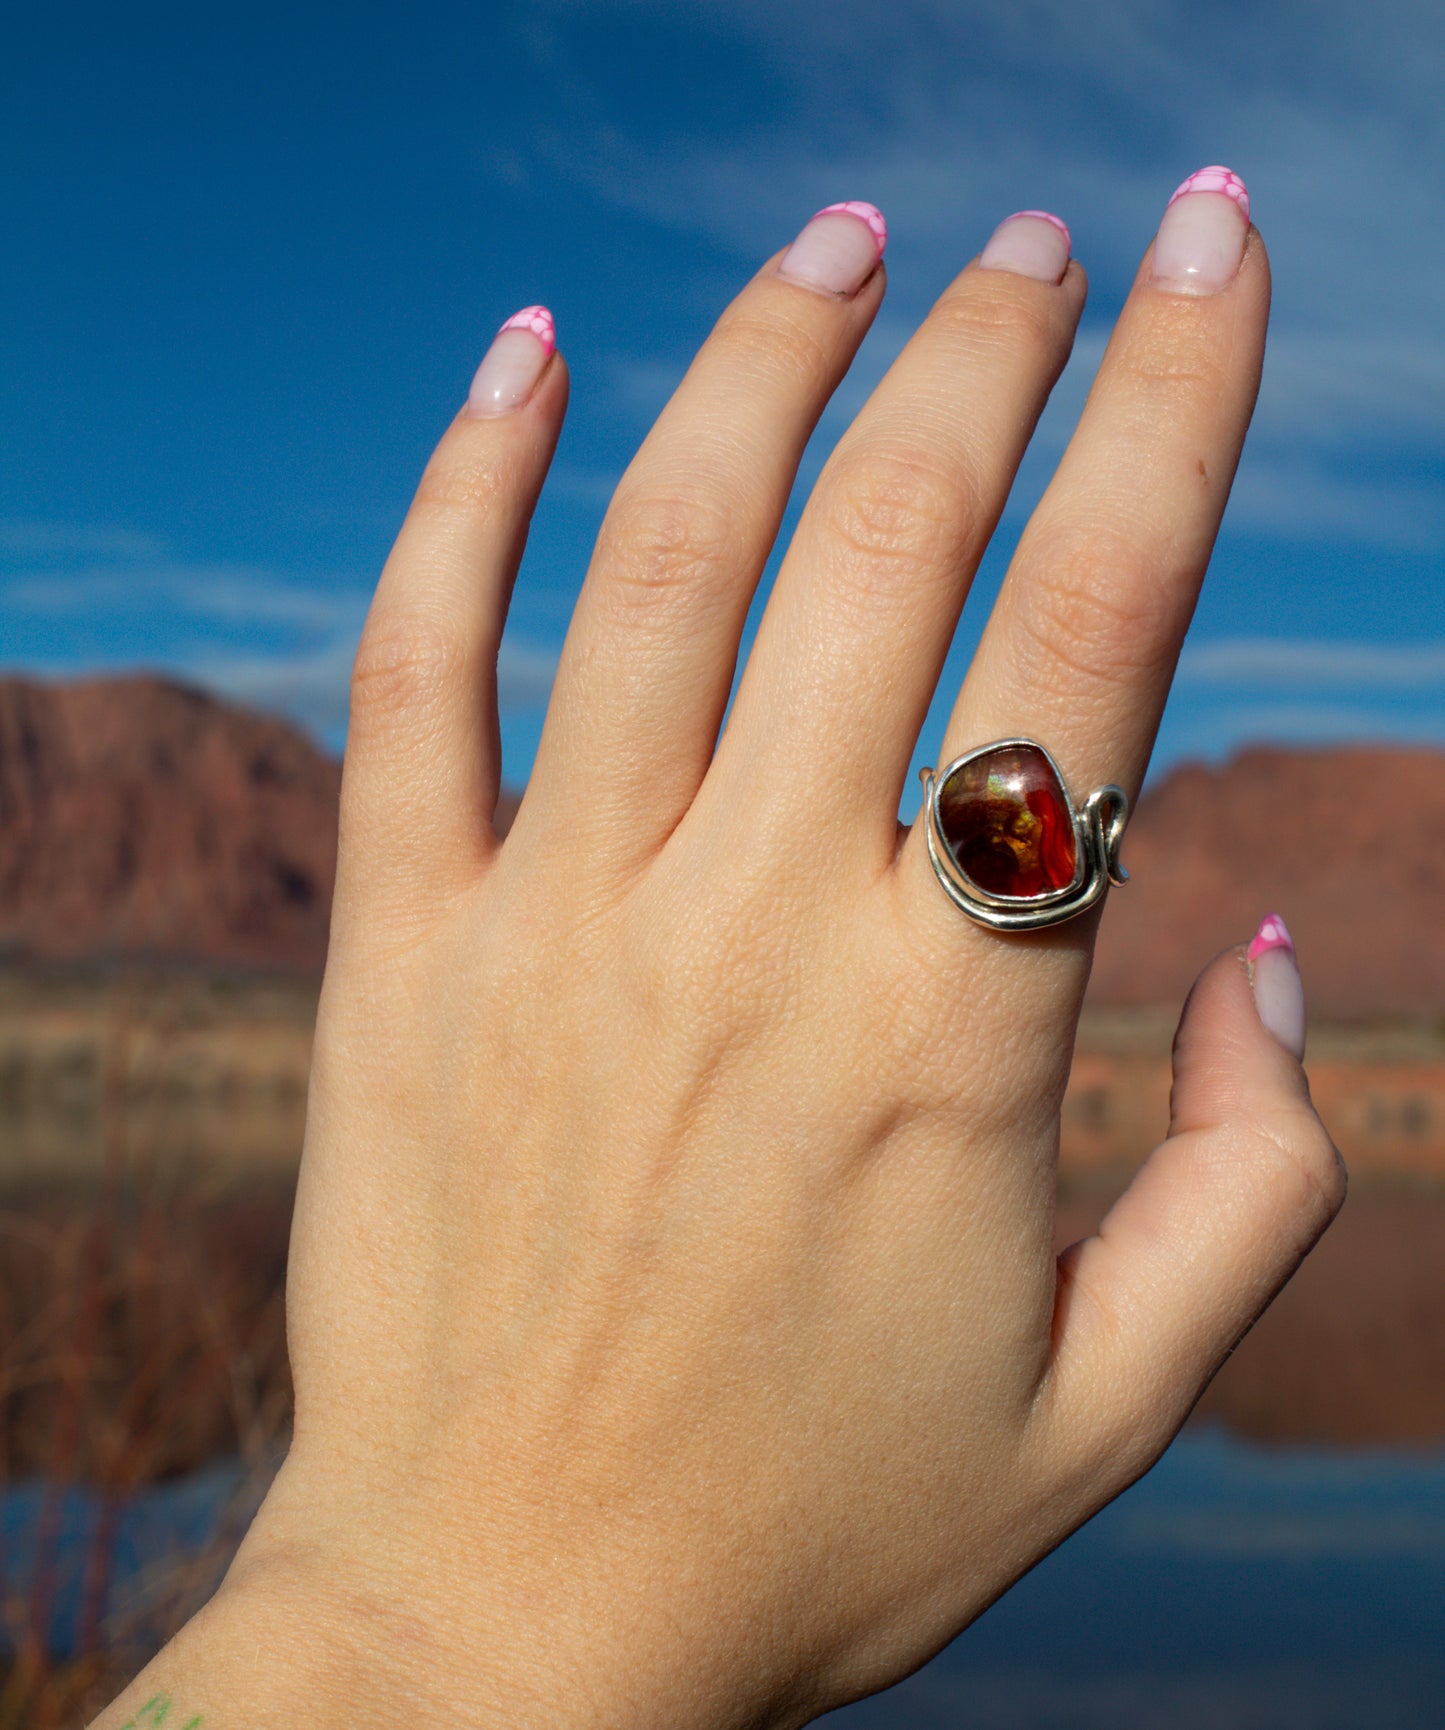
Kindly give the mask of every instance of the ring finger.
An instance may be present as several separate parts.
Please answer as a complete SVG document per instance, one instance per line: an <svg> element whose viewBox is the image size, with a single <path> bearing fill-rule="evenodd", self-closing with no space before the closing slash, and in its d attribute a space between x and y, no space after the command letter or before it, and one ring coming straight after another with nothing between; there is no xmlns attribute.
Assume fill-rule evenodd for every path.
<svg viewBox="0 0 1445 1730"><path fill-rule="evenodd" d="M1225 170L1203 170L1186 181L1170 204L1112 337L1078 428L1016 551L943 740L941 763L998 737L1034 736L1053 754L1077 803L1097 784L1118 783L1133 797L1142 779L1175 665L1212 549L1256 396L1268 313L1269 277L1264 246L1250 223L1244 185ZM904 887L925 900L929 919L959 919L935 883L920 820L900 861ZM1064 944L1078 972L1088 945Z"/></svg>

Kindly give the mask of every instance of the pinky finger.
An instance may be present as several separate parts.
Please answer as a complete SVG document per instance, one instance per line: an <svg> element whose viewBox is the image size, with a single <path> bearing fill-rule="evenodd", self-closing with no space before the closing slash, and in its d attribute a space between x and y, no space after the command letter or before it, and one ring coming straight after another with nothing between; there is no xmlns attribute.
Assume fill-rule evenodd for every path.
<svg viewBox="0 0 1445 1730"><path fill-rule="evenodd" d="M342 793L339 892L348 880L364 883L368 899L394 890L412 905L427 905L470 879L496 846L492 824L501 776L495 668L506 614L533 511L560 432L567 399L567 372L554 344L552 317L543 307L531 307L507 320L483 359L467 400L428 464L376 591L355 662ZM351 904L338 892L338 908Z"/></svg>

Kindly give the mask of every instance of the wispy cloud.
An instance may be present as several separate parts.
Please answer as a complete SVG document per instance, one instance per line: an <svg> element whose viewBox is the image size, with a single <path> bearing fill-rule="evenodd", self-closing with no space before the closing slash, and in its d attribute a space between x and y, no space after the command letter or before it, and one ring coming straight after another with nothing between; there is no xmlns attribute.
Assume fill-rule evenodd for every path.
<svg viewBox="0 0 1445 1730"><path fill-rule="evenodd" d="M1445 707L1403 710L1377 705L1305 701L1293 703L1261 703L1220 708L1211 718L1207 734L1215 750L1242 742L1265 739L1301 743L1329 743L1377 740L1438 744L1445 739Z"/></svg>
<svg viewBox="0 0 1445 1730"><path fill-rule="evenodd" d="M1184 649L1177 674L1181 684L1355 688L1378 687L1387 691L1437 691L1445 700L1445 641L1389 644L1257 638L1238 638L1192 643Z"/></svg>
<svg viewBox="0 0 1445 1730"><path fill-rule="evenodd" d="M33 656L28 664L39 671L74 674L82 665L109 670L140 664L192 680L241 702L286 713L329 742L338 745L346 728L350 670L369 601L369 587L308 585L269 570L233 565L150 564L143 561L50 572L27 571L0 579L0 613L33 613L51 621L68 616L84 621L97 637L147 609L167 611L172 646L161 652L121 653L113 649L52 664ZM530 710L545 706L555 674L558 651L549 646L507 638L498 657L498 698L503 708Z"/></svg>
<svg viewBox="0 0 1445 1730"><path fill-rule="evenodd" d="M347 720L348 686L356 642L350 638L329 643L309 652L265 656L243 654L204 656L186 662L185 671L204 685L245 703L288 713L325 739L336 741L344 734ZM504 640L498 658L498 699L502 709L532 709L546 706L556 669L557 654L547 648Z"/></svg>
<svg viewBox="0 0 1445 1730"><path fill-rule="evenodd" d="M1420 333L1395 330L1305 330L1286 322L1271 335L1254 427L1256 437L1283 436L1315 442L1345 421L1361 434L1396 439L1438 439L1445 417L1445 345L1420 342Z"/></svg>
<svg viewBox="0 0 1445 1730"><path fill-rule="evenodd" d="M0 554L27 559L55 556L136 559L162 557L165 551L165 542L158 536L124 528L14 519L0 521Z"/></svg>
<svg viewBox="0 0 1445 1730"><path fill-rule="evenodd" d="M1122 288L1175 180L1203 156L1227 155L1246 175L1276 264L1276 312L1258 414L1230 517L1232 525L1306 543L1337 537L1417 551L1445 541L1445 352L1438 339L1438 284L1445 267L1445 232L1424 218L1445 197L1445 43L1430 0L1399 0L1363 12L1347 0L1285 0L1204 32L1192 10L1151 0L1024 0L1008 7L948 0L903 0L882 10L865 0L799 10L758 0L704 0L691 10L703 47L722 36L786 93L724 134L672 120L618 124L568 28L589 11L581 0L538 0L522 32L520 51L537 54L568 95L569 131L538 127L535 158L549 177L581 181L597 199L752 265L818 203L846 195L875 198L893 219L891 310L904 330L983 239L989 222L1020 203L1053 205L1069 216L1084 263ZM1104 326L1089 317L1033 464L1061 447L1103 346ZM653 414L677 369L627 361L617 368L633 413ZM671 8L656 0L617 9L665 28ZM717 289L699 273L699 305Z"/></svg>
<svg viewBox="0 0 1445 1730"><path fill-rule="evenodd" d="M1179 692L1166 711L1155 756L1157 774L1182 757L1218 761L1243 748L1265 742L1305 748L1320 748L1372 743L1440 752L1445 746L1445 705L1334 701L1311 694L1292 700L1234 703L1216 700L1201 704L1192 693Z"/></svg>
<svg viewBox="0 0 1445 1730"><path fill-rule="evenodd" d="M307 587L284 581L271 571L231 564L146 564L125 566L107 565L53 572L25 571L0 578L0 602L10 608L51 615L134 609L143 602L164 604L194 618L250 627L271 626L322 632L361 626L368 598L353 591Z"/></svg>

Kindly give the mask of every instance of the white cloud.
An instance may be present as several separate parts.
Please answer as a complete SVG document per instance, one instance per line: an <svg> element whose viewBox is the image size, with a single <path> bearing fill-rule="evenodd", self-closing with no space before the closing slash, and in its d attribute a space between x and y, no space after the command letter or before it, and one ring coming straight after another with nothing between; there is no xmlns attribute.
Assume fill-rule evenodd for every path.
<svg viewBox="0 0 1445 1730"><path fill-rule="evenodd" d="M187 658L178 669L204 686L243 704L287 714L330 743L339 742L347 725L348 686L356 639L350 638L329 642L312 650L286 654L222 653Z"/></svg>
<svg viewBox="0 0 1445 1730"><path fill-rule="evenodd" d="M357 635L350 634L311 650L294 653L201 656L185 661L184 672L204 685L243 703L287 713L330 742L340 742L347 724L349 682ZM517 643L504 638L498 658L498 703L504 710L545 707L558 664L556 651L536 644Z"/></svg>
<svg viewBox="0 0 1445 1730"><path fill-rule="evenodd" d="M1280 437L1318 442L1342 424L1351 425L1359 434L1429 440L1438 438L1445 416L1445 344L1421 344L1417 335L1393 330L1308 330L1286 325L1271 334L1253 432L1254 439Z"/></svg>
<svg viewBox="0 0 1445 1730"><path fill-rule="evenodd" d="M604 365L610 399L619 406L650 422L659 414L683 378L688 363L684 360L671 362L657 356L616 353L607 358Z"/></svg>
<svg viewBox="0 0 1445 1730"><path fill-rule="evenodd" d="M0 553L23 558L44 558L50 556L136 559L162 557L166 548L161 538L144 532L108 526L91 526L31 520L0 520Z"/></svg>
<svg viewBox="0 0 1445 1730"><path fill-rule="evenodd" d="M558 664L559 651L543 645L518 642L504 636L498 657L498 701L503 708L543 708L549 699Z"/></svg>
<svg viewBox="0 0 1445 1730"><path fill-rule="evenodd" d="M1257 639L1225 639L1188 644L1181 657L1178 674L1179 684L1351 687L1379 687L1387 691L1435 690L1445 696L1445 641L1390 644L1261 638Z"/></svg>
<svg viewBox="0 0 1445 1730"><path fill-rule="evenodd" d="M228 564L178 564L105 565L58 572L27 571L0 578L0 605L50 615L65 613L134 610L139 602L161 603L193 618L220 621L238 627L278 627L324 632L359 625L368 601L354 589L308 587L285 581L266 569Z"/></svg>
<svg viewBox="0 0 1445 1730"><path fill-rule="evenodd" d="M233 565L138 565L132 568L108 566L52 573L26 572L0 582L0 608L50 615L75 614L98 624L121 622L144 606L165 606L175 621L194 625L189 644L160 654L132 657L106 653L89 661L113 671L142 659L147 666L191 680L240 702L285 713L330 742L339 743L346 727L350 670L371 594L355 586L318 587L291 581L272 571ZM498 699L503 708L530 709L545 706L556 671L557 649L504 637L498 660ZM39 672L72 677L81 667L77 657L57 666L38 665ZM257 648L252 639L258 630L280 639L270 648Z"/></svg>
<svg viewBox="0 0 1445 1730"><path fill-rule="evenodd" d="M1231 528L1245 528L1280 539L1311 543L1350 541L1360 544L1411 552L1436 552L1445 542L1445 491L1422 481L1375 478L1352 471L1347 463L1312 466L1295 454L1251 446L1247 449L1232 491L1226 521Z"/></svg>
<svg viewBox="0 0 1445 1730"><path fill-rule="evenodd" d="M583 181L598 199L738 258L738 281L817 204L848 195L874 198L892 221L890 308L900 331L911 327L1000 215L1022 203L1053 205L1071 221L1080 257L1116 283L1130 272L1175 181L1202 159L1230 159L1249 179L1275 268L1275 319L1258 412L1230 522L1306 541L1335 535L1418 551L1445 541L1445 490L1435 481L1445 426L1445 349L1437 336L1445 233L1431 218L1445 196L1445 41L1432 0L1393 0L1363 10L1349 0L1289 0L1202 28L1197 10L1166 0L1019 0L1008 6L940 0L834 0L827 8L778 6L769 0L707 0L688 11L695 25L745 47L787 94L728 137L677 126L664 140L617 124L584 55L569 46L568 22L583 0L538 0L518 48L545 55L549 77L566 89L574 128L533 139L546 174ZM1060 449L1103 341L1103 327L1090 324L1040 437L1040 452ZM674 368L619 362L636 413L654 413ZM672 8L647 0L616 11L676 26ZM717 290L698 273L699 318Z"/></svg>
<svg viewBox="0 0 1445 1730"><path fill-rule="evenodd" d="M547 483L548 491L592 508L604 508L609 503L621 473L598 467L589 468L558 462L549 473Z"/></svg>
<svg viewBox="0 0 1445 1730"><path fill-rule="evenodd" d="M1218 760L1238 749L1265 741L1306 748L1376 743L1445 750L1445 706L1403 709L1380 704L1339 702L1313 697L1296 701L1213 705L1202 709L1195 703L1172 702L1163 719L1154 760L1161 770L1184 756Z"/></svg>

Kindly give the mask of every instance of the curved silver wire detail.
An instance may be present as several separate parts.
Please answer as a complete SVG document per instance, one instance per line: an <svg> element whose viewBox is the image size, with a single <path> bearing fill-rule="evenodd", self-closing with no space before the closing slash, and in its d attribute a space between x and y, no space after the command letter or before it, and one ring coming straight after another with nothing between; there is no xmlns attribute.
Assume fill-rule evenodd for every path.
<svg viewBox="0 0 1445 1730"><path fill-rule="evenodd" d="M1129 876L1119 860L1119 851L1130 808L1128 796L1122 788L1111 783L1092 790L1079 811L1049 752L1035 741L1021 737L991 742L966 753L938 772L929 767L920 771L924 792L925 827L929 856L934 872L951 900L969 917L999 931L1026 931L1040 929L1067 921L1084 912L1102 897L1110 884L1123 885ZM1013 746L1029 746L1039 751L1052 767L1065 800L1075 836L1077 865L1073 883L1032 897L1009 897L990 893L971 880L954 859L941 831L938 807L939 790L948 777L974 758Z"/></svg>

